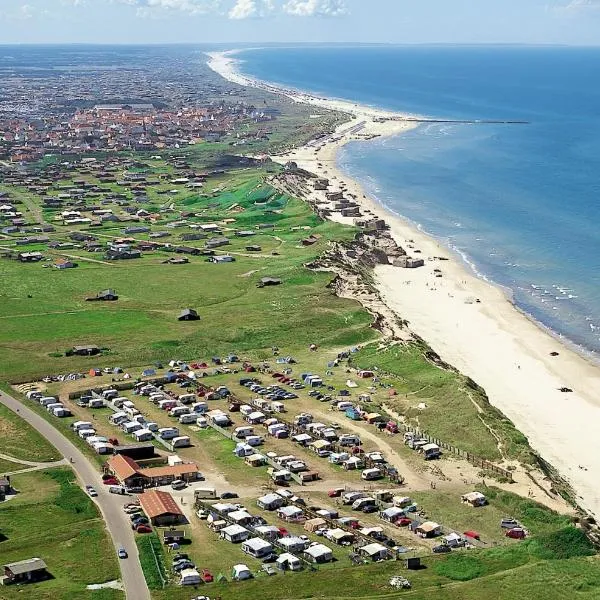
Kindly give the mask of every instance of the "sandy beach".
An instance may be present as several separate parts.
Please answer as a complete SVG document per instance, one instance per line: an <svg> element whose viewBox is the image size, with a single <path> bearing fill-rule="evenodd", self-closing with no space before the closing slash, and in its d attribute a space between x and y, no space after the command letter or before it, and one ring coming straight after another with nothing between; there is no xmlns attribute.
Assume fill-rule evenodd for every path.
<svg viewBox="0 0 600 600"><path fill-rule="evenodd" d="M576 492L580 506L600 518L600 490L597 485L600 469L600 369L550 334L514 307L502 290L477 276L461 259L440 243L365 195L360 185L336 168L336 154L340 147L352 140L363 140L382 135L396 135L416 126L409 116L379 110L339 100L324 99L258 82L236 72L236 62L231 53L213 53L209 65L229 81L282 93L294 101L349 113L353 118L326 139L311 143L284 156L273 156L279 162L295 161L298 166L330 180L331 190L340 189L348 196L354 196L363 213L370 213L386 220L397 243L410 255L425 259L425 266L417 269L382 266L376 268L376 278L380 292L387 305L410 324L410 329L424 340L445 360L473 379L485 389L491 402L527 436L532 447L566 479ZM353 219L334 214L332 219L353 225ZM313 191L314 200L325 201L324 192ZM442 277L436 277L433 269L441 269ZM571 388L572 392L560 392L561 387Z"/></svg>

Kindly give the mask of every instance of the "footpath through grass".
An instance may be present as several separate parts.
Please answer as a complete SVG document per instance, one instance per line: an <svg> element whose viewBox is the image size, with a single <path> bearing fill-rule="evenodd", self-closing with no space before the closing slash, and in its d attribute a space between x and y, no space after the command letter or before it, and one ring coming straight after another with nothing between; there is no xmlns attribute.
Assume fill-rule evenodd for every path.
<svg viewBox="0 0 600 600"><path fill-rule="evenodd" d="M113 547L96 507L76 483L74 474L68 467L13 475L12 484L19 492L16 497L0 505L0 531L3 536L0 546L1 564L36 557L43 558L53 579L25 586L0 587L0 599L32 598L46 600L70 600L74 598L88 598L94 600L122 600L125 594L113 589L93 591L86 590L86 585L103 583L119 578L119 571Z"/></svg>

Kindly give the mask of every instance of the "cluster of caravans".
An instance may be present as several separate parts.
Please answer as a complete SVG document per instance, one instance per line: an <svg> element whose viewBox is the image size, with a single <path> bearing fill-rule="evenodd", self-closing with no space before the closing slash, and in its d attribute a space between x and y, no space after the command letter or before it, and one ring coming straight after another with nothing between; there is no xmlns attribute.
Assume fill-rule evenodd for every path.
<svg viewBox="0 0 600 600"><path fill-rule="evenodd" d="M72 416L71 411L67 408L53 396L46 396L41 392L37 390L33 390L26 393L26 397L31 400L37 401L42 406L52 415L60 418Z"/></svg>

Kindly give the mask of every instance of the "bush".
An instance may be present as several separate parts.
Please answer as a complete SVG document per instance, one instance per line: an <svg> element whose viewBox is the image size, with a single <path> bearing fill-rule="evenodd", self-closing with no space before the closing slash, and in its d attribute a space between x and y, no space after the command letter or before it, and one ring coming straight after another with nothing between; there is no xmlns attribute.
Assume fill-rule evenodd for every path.
<svg viewBox="0 0 600 600"><path fill-rule="evenodd" d="M534 556L541 559L565 559L584 556L590 556L595 554L594 547L585 535L582 530L570 526L563 529L544 535L532 539L527 542L529 552Z"/></svg>

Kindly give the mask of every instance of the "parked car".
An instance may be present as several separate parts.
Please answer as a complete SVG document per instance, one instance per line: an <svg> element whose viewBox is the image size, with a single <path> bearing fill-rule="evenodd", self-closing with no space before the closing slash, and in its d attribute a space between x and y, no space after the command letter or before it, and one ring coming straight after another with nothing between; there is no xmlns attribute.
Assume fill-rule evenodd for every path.
<svg viewBox="0 0 600 600"><path fill-rule="evenodd" d="M410 525L412 521L411 520L411 519L405 517L401 517L403 518L397 519L394 524L400 527L404 527Z"/></svg>
<svg viewBox="0 0 600 600"><path fill-rule="evenodd" d="M367 513L373 513L378 511L378 507L376 505L372 504L367 504L369 505L364 506L362 510L362 512Z"/></svg>
<svg viewBox="0 0 600 600"><path fill-rule="evenodd" d="M137 526L136 531L138 533L142 534L151 533L152 529L149 525L143 524Z"/></svg>
<svg viewBox="0 0 600 600"><path fill-rule="evenodd" d="M96 497L98 496L98 492L96 491L94 487L90 486L86 486L86 489L90 497Z"/></svg>
<svg viewBox="0 0 600 600"><path fill-rule="evenodd" d="M116 478L112 477L109 477L111 478L103 479L103 484L106 485L118 485L119 483L119 482Z"/></svg>
<svg viewBox="0 0 600 600"><path fill-rule="evenodd" d="M436 553L447 553L451 552L451 547L443 544L433 547L433 552Z"/></svg>
<svg viewBox="0 0 600 600"><path fill-rule="evenodd" d="M276 561L278 557L279 556L275 553L273 552L268 554L261 559L263 563L271 563Z"/></svg>
<svg viewBox="0 0 600 600"><path fill-rule="evenodd" d="M118 557L121 559L126 559L128 556L128 554L126 550L122 547L121 546L118 550Z"/></svg>
<svg viewBox="0 0 600 600"><path fill-rule="evenodd" d="M332 498L336 497L340 497L341 495L345 490L345 488L336 488L328 491L328 497Z"/></svg>
<svg viewBox="0 0 600 600"><path fill-rule="evenodd" d="M171 484L172 489L175 490L181 490L187 487L187 483L185 481L181 480L174 480Z"/></svg>
<svg viewBox="0 0 600 600"><path fill-rule="evenodd" d="M225 492L220 495L220 499L231 499L238 498L239 496L237 493L233 492Z"/></svg>
<svg viewBox="0 0 600 600"><path fill-rule="evenodd" d="M189 560L189 555L186 553L177 552L173 557L173 561L174 563L181 560Z"/></svg>
<svg viewBox="0 0 600 600"><path fill-rule="evenodd" d="M520 526L519 522L513 518L503 518L501 521L500 526L501 528L510 529Z"/></svg>

